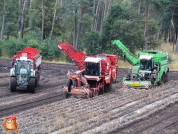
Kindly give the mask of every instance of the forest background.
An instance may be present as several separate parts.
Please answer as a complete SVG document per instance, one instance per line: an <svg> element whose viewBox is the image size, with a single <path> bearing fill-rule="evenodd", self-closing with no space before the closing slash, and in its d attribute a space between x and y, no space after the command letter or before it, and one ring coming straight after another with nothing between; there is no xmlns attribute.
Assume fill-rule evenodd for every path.
<svg viewBox="0 0 178 134"><path fill-rule="evenodd" d="M44 60L52 61L53 60L62 61L66 60L66 56L57 47L58 43L62 41L67 41L80 51L84 51L87 55L91 55L100 53L117 54L122 59L124 59L122 52L115 46L111 42L116 39L118 39L133 53L147 49L155 49L163 43L169 43L174 54L178 54L178 0L49 0L0 0L0 24L1 28L0 39L0 56L9 58L26 47L34 47L38 49Z"/></svg>

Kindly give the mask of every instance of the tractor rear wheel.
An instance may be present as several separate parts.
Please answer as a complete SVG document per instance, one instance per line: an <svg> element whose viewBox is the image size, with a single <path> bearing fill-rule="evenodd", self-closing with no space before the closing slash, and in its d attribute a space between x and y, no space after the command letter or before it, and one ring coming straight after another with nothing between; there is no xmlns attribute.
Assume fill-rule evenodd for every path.
<svg viewBox="0 0 178 134"><path fill-rule="evenodd" d="M40 74L41 73L37 73L36 76L35 83L35 87L38 87L39 86Z"/></svg>
<svg viewBox="0 0 178 134"><path fill-rule="evenodd" d="M16 92L16 90L17 82L16 77L10 77L10 88L11 92Z"/></svg>
<svg viewBox="0 0 178 134"><path fill-rule="evenodd" d="M35 93L35 78L30 78L29 82L29 86L28 86L30 94L31 93Z"/></svg>

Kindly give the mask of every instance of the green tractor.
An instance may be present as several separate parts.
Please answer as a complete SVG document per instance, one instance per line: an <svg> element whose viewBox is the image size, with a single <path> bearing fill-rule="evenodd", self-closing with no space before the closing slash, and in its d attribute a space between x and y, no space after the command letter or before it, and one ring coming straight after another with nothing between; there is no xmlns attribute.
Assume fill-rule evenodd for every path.
<svg viewBox="0 0 178 134"><path fill-rule="evenodd" d="M132 65L132 67L128 74L123 78L123 87L134 88L141 88L148 89L166 82L168 81L168 74L169 70L168 63L168 53L166 52L155 50L147 50L140 52L138 52L138 56L137 57L132 54L119 40L115 40L111 43L114 44L123 52L125 56L127 61Z"/></svg>

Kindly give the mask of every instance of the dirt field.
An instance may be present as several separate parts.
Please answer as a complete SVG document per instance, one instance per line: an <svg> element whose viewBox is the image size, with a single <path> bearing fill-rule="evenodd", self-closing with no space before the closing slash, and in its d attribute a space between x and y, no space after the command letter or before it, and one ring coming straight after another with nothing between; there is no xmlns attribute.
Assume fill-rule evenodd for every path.
<svg viewBox="0 0 178 134"><path fill-rule="evenodd" d="M25 89L19 89L16 93L11 93L9 89L9 70L10 60L0 59L0 124L3 124L4 118L10 115L15 115L19 124L19 134L32 134L41 133L64 134L62 133L70 134L83 133L90 134L99 133L140 134L157 133L161 134L165 133L174 134L178 132L178 76L178 72L174 71L169 71L169 81L165 84L150 90L138 89L132 89L122 88L121 82L124 75L126 75L128 69L118 69L118 80L113 86L113 90L109 93L94 97L95 98L85 99L73 97L66 99L62 91L62 86L65 85L67 79L65 75L67 70L77 70L77 67L73 65L68 65L49 63L42 63L40 86L36 90L35 94L28 93ZM0 133L4 128L0 126Z"/></svg>

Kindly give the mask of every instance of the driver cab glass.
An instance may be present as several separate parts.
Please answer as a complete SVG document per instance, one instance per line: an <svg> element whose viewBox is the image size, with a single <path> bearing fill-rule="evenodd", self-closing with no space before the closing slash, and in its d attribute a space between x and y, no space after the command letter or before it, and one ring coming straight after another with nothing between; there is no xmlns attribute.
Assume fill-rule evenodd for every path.
<svg viewBox="0 0 178 134"><path fill-rule="evenodd" d="M17 63L17 64L16 68L18 73L20 70L20 69L24 68L22 69L30 70L30 62L28 61L20 61L20 59Z"/></svg>
<svg viewBox="0 0 178 134"><path fill-rule="evenodd" d="M141 59L143 60L140 60L140 70L146 70L151 71L152 67L152 63L150 58L150 60L145 59Z"/></svg>
<svg viewBox="0 0 178 134"><path fill-rule="evenodd" d="M85 75L95 76L99 76L100 72L100 70L99 63L87 62L86 63Z"/></svg>

